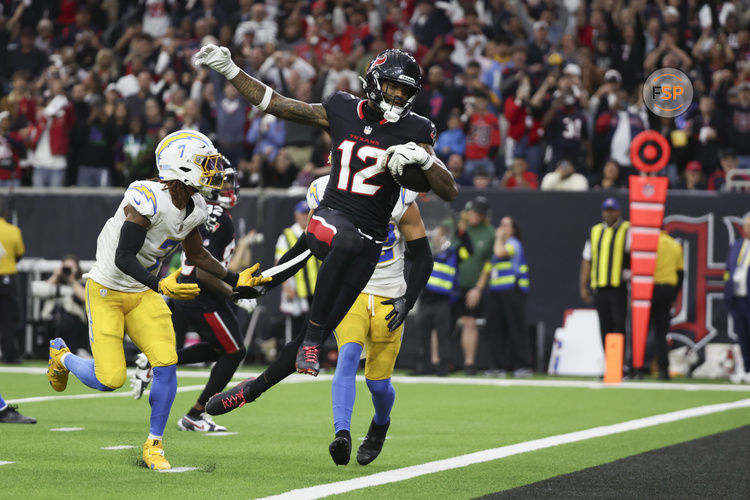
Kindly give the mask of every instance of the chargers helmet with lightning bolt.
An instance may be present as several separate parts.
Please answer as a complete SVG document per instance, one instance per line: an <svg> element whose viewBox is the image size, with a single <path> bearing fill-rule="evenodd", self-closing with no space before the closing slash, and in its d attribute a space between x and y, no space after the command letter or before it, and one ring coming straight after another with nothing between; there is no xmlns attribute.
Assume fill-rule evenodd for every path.
<svg viewBox="0 0 750 500"><path fill-rule="evenodd" d="M221 155L208 137L199 132L191 130L179 130L168 135L159 143L155 151L156 163L160 180L177 180L196 189L205 196L209 196L213 190L221 189L224 179L224 174Z"/></svg>

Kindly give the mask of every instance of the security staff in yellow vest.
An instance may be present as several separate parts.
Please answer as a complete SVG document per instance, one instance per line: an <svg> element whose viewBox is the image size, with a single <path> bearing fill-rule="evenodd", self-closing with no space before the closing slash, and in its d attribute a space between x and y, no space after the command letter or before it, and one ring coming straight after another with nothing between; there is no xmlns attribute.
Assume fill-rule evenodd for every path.
<svg viewBox="0 0 750 500"><path fill-rule="evenodd" d="M16 263L24 255L25 250L20 229L6 220L9 214L9 208L5 200L0 199L0 347L3 363L20 363L20 357L19 330L18 325L20 309L18 300L19 294L18 285L16 281Z"/></svg>
<svg viewBox="0 0 750 500"><path fill-rule="evenodd" d="M622 219L618 201L610 196L602 203L602 222L591 227L589 238L584 247L579 281L581 299L588 304L594 303L598 313L603 346L605 334L614 332L625 334L627 307L626 271L630 266L630 249L629 222Z"/></svg>
<svg viewBox="0 0 750 500"><path fill-rule="evenodd" d="M285 327L285 342L289 341L305 324L305 315L309 308L314 290L320 262L317 258L310 258L303 269L282 284L280 311L286 316ZM294 215L295 223L291 226L284 229L278 239L275 249L275 257L276 261L288 251L296 243L298 239L306 230L309 209L306 200L301 200L295 207Z"/></svg>
<svg viewBox="0 0 750 500"><path fill-rule="evenodd" d="M670 380L669 371L667 336L671 320L671 308L682 286L684 275L684 267L682 246L665 231L661 231L658 242L654 276L654 287L650 315L650 323L655 336L656 355L659 367L659 379Z"/></svg>

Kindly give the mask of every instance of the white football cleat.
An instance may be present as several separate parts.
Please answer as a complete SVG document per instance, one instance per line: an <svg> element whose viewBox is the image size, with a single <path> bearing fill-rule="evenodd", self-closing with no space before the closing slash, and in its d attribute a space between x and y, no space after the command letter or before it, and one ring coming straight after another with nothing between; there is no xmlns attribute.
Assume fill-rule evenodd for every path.
<svg viewBox="0 0 750 500"><path fill-rule="evenodd" d="M136 367L135 371L131 378L132 395L136 400L140 399L153 378L153 373L145 353L139 353L135 360Z"/></svg>
<svg viewBox="0 0 750 500"><path fill-rule="evenodd" d="M736 384L746 383L750 383L750 372L746 373L740 372L733 372L729 377L730 382Z"/></svg>
<svg viewBox="0 0 750 500"><path fill-rule="evenodd" d="M195 419L186 415L182 417L178 424L179 429L186 431L211 432L223 432L227 430L226 428L215 423L209 415L204 412L199 418Z"/></svg>

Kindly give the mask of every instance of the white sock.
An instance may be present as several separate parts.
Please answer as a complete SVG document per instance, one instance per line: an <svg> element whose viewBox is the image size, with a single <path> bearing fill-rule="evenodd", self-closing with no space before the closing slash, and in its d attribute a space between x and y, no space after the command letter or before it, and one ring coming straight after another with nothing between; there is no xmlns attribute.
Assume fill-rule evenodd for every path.
<svg viewBox="0 0 750 500"><path fill-rule="evenodd" d="M147 441L156 440L162 440L163 438L163 436L156 436L152 434L149 434Z"/></svg>
<svg viewBox="0 0 750 500"><path fill-rule="evenodd" d="M67 352L63 354L60 359L61 359L61 362L66 369L67 367L65 364L65 360L68 355L72 354L71 352Z"/></svg>

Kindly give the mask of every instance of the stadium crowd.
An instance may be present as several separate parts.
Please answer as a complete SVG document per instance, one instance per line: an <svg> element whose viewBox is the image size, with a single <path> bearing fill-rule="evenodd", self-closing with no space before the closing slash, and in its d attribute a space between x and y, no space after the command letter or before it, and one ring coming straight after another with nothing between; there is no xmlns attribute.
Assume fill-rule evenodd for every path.
<svg viewBox="0 0 750 500"><path fill-rule="evenodd" d="M664 133L673 148L666 172L673 188L721 190L728 170L750 167L750 11L747 0L709 2L669 0L488 0L484 1L372 0L360 2L345 0L187 0L102 0L1 0L0 11L0 185L63 186L122 186L155 173L152 150L161 138L180 127L207 133L241 173L243 187L305 187L325 171L330 143L326 134L259 113L215 72L195 68L190 60L203 43L226 45L243 69L284 94L315 103L337 89L361 94L360 77L376 52L394 46L413 53L424 69L424 87L413 109L433 120L440 134L435 148L461 185L490 189L530 188L575 190L621 188L631 166L628 152L632 136L647 128ZM675 118L660 118L648 112L641 97L643 79L660 67L676 67L690 75L696 96L688 112Z"/></svg>

